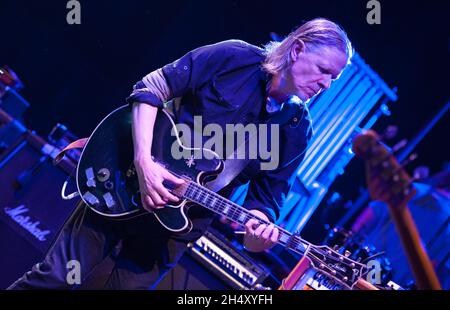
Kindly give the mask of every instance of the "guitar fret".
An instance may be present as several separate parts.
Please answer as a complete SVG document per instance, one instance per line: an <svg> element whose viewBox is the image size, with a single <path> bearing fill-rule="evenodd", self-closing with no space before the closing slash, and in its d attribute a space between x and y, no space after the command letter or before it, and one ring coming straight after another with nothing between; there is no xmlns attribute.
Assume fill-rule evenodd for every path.
<svg viewBox="0 0 450 310"><path fill-rule="evenodd" d="M282 232L280 232L279 239L279 241L283 243L284 244L288 242L290 236Z"/></svg>
<svg viewBox="0 0 450 310"><path fill-rule="evenodd" d="M236 214L236 210L234 209L230 209L232 210L229 210L227 214L228 214L228 215L232 220L237 222Z"/></svg>
<svg viewBox="0 0 450 310"><path fill-rule="evenodd" d="M240 215L238 212L238 222L242 224L245 224L245 220L247 216L246 215L244 212L240 212Z"/></svg>
<svg viewBox="0 0 450 310"><path fill-rule="evenodd" d="M184 197L190 197L191 188L190 184L186 189L185 194L184 192Z"/></svg>
<svg viewBox="0 0 450 310"><path fill-rule="evenodd" d="M222 212L227 215L230 209L230 206L227 204L226 203L222 211Z"/></svg>
<svg viewBox="0 0 450 310"><path fill-rule="evenodd" d="M195 201L198 201L197 195L198 196L201 194L200 190L195 189L194 192L194 196L193 197Z"/></svg>
<svg viewBox="0 0 450 310"><path fill-rule="evenodd" d="M208 202L207 201L208 195L206 194L205 196L205 193L201 193L200 196L200 200L204 203Z"/></svg>
<svg viewBox="0 0 450 310"><path fill-rule="evenodd" d="M208 199L209 207L217 212L220 212L220 204L218 204L218 199L211 194L208 194Z"/></svg>
<svg viewBox="0 0 450 310"><path fill-rule="evenodd" d="M217 207L215 206L217 199L216 198L212 196L211 199L210 204L212 208L213 208Z"/></svg>
<svg viewBox="0 0 450 310"><path fill-rule="evenodd" d="M228 204L221 199L219 199L218 207L218 211L224 215L229 216L230 207L229 204Z"/></svg>

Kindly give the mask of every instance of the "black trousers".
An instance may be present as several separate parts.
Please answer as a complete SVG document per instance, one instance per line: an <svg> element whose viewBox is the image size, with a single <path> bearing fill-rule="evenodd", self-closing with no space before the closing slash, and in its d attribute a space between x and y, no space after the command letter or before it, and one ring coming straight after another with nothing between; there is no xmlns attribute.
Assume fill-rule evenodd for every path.
<svg viewBox="0 0 450 310"><path fill-rule="evenodd" d="M201 236L211 222L213 216L208 210L193 206L189 212L189 216L193 223L193 228L190 233L183 235L174 234L168 231L150 214L127 220L116 220L101 216L81 203L65 224L56 240L43 261L37 264L8 288L17 290L24 289L153 289L169 270L177 264L188 244ZM79 265L79 283L68 280L69 271L73 271L74 261Z"/></svg>

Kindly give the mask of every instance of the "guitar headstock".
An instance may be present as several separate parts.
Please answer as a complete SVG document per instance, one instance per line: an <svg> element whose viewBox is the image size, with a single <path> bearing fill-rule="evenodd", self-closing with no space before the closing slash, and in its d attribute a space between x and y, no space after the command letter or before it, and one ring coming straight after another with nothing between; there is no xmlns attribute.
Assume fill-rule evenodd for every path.
<svg viewBox="0 0 450 310"><path fill-rule="evenodd" d="M400 208L406 205L409 200L415 195L415 189L411 186L412 179L398 162L389 150L380 140L376 132L370 130L365 133L357 136L353 142L353 150L355 154L366 162L366 176L369 192L372 199L383 201L393 208Z"/></svg>
<svg viewBox="0 0 450 310"><path fill-rule="evenodd" d="M343 255L337 251L332 249L327 246L319 246L311 245L307 256L310 261L313 268L328 276L349 289L352 289L357 284L358 280L366 274L368 270L366 265L349 258L350 253L346 251Z"/></svg>

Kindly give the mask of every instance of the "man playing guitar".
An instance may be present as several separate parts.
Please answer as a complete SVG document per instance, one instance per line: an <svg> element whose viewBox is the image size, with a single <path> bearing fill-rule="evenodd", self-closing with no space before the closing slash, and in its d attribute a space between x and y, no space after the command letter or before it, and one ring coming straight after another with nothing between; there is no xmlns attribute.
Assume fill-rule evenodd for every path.
<svg viewBox="0 0 450 310"><path fill-rule="evenodd" d="M174 98L181 98L174 113L176 122L193 126L193 116L201 116L205 122L218 124L225 129L227 124L256 124L265 123L281 111L282 104L292 96L297 96L302 103L293 118L280 126L279 143L280 161L277 168L270 170L260 170L260 160L251 160L232 182L218 193L226 198L237 185L249 183L248 193L243 206L264 223L252 218L245 223L244 246L250 251L258 252L268 249L278 241L280 233L273 225L279 214L279 209L291 187L296 171L302 160L313 129L306 104L309 99L329 87L332 80L337 79L352 55L352 47L344 31L336 24L328 20L318 18L305 23L290 34L281 42L270 42L263 49L239 40L229 40L195 49L174 62L152 72L137 83L127 101L131 108L135 171L139 182L141 206L150 214L165 207L169 203L176 203L181 199L165 186L166 181L181 187L187 180L174 175L153 159L151 153L155 120L168 101ZM142 216L122 221L107 218L97 214L81 203L64 227L43 262L37 264L13 284L9 289L73 289L77 288L136 289L152 289L181 257L188 243L200 237L211 222L213 214L209 210L194 206L189 209L189 217L193 225L189 232L182 234L173 233L160 225L154 216ZM81 270L81 282L73 284L67 281L67 264L71 261L79 262ZM112 268L107 267L107 261L112 262Z"/></svg>

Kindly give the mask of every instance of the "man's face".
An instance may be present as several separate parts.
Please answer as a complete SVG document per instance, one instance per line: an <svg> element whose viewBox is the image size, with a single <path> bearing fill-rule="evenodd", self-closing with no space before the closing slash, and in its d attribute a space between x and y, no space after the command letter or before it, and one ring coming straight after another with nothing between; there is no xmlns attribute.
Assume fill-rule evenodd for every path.
<svg viewBox="0 0 450 310"><path fill-rule="evenodd" d="M336 79L344 68L347 62L347 58L345 54L333 47L318 47L307 51L299 44L291 53L293 61L292 66L286 71L285 78L285 89L288 93L297 95L301 100L306 101L321 91L330 87L332 80Z"/></svg>

